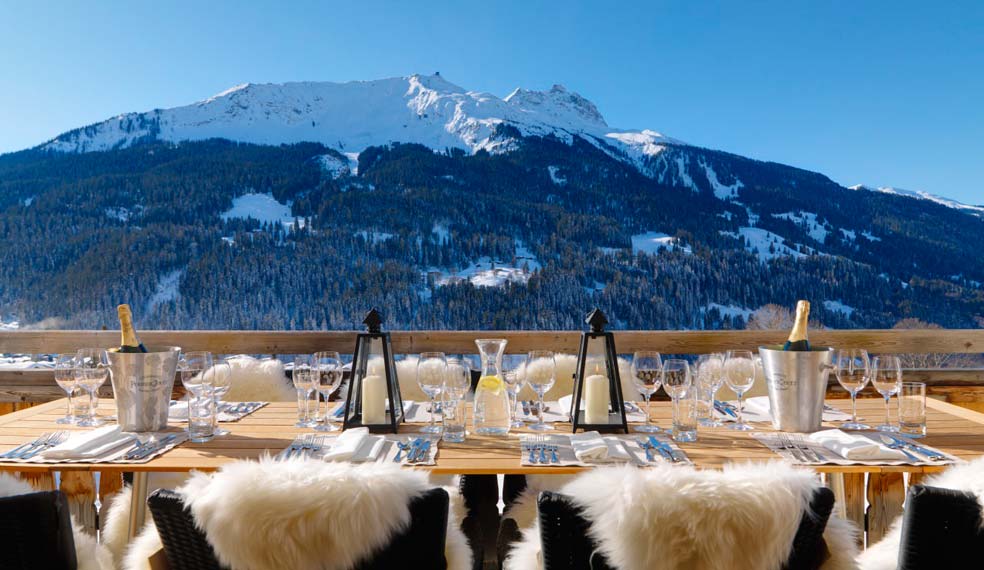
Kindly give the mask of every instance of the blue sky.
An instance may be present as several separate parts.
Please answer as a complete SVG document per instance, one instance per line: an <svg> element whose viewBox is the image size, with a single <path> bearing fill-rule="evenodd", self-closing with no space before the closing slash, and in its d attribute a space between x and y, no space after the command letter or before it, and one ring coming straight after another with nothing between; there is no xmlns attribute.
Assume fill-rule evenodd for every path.
<svg viewBox="0 0 984 570"><path fill-rule="evenodd" d="M125 2L121 1L65 2L3 0L0 9L0 153L33 146L64 131L124 112L188 104L243 82L368 79L440 71L445 78L464 87L504 95L516 86L545 89L558 82L594 101L611 125L624 128L650 128L689 142L823 172L842 184L866 183L929 191L973 203L984 203L984 2L757 2L392 2Z"/></svg>

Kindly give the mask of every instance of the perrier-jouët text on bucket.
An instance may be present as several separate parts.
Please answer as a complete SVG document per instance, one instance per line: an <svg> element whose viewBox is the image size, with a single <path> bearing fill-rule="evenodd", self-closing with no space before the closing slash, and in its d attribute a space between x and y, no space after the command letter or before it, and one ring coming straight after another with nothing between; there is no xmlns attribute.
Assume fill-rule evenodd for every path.
<svg viewBox="0 0 984 570"><path fill-rule="evenodd" d="M803 300L797 301L795 320L790 334L782 349L786 351L809 351L811 350L807 332L810 307L810 302Z"/></svg>
<svg viewBox="0 0 984 570"><path fill-rule="evenodd" d="M122 304L118 306L118 312L121 328L121 344L117 351L121 353L147 353L146 347L141 343L133 326L131 308L126 304Z"/></svg>

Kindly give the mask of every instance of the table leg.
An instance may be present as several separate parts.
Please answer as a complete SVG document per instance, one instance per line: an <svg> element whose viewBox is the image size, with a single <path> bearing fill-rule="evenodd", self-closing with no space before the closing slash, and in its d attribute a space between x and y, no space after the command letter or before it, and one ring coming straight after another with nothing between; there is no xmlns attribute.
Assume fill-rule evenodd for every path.
<svg viewBox="0 0 984 570"><path fill-rule="evenodd" d="M148 492L148 472L139 471L134 473L133 477L128 529L128 535L131 540L135 538L144 525L146 513L146 503Z"/></svg>
<svg viewBox="0 0 984 570"><path fill-rule="evenodd" d="M869 547L879 541L885 534L896 518L902 513L905 490L903 473L871 473L868 477L868 484L867 495L869 506L867 520L867 543Z"/></svg>

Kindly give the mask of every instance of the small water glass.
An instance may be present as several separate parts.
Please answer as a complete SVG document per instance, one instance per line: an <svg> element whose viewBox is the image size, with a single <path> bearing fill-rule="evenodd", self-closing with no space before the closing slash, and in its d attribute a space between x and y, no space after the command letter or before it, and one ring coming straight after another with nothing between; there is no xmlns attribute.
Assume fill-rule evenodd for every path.
<svg viewBox="0 0 984 570"><path fill-rule="evenodd" d="M108 357L104 349L94 348L83 348L77 352L75 362L75 376L77 384L87 391L89 396L89 413L77 422L77 425L85 427L97 427L103 425L103 421L97 417L98 391L108 378L109 374Z"/></svg>
<svg viewBox="0 0 984 570"><path fill-rule="evenodd" d="M899 429L900 433L911 438L920 438L926 436L926 384L921 382L903 382L899 397Z"/></svg>
<svg viewBox="0 0 984 570"><path fill-rule="evenodd" d="M338 353L333 351L321 351L314 354L315 377L314 382L316 391L325 401L325 407L324 422L315 427L316 431L330 432L340 430L332 421L330 400L331 394L335 392L341 384L343 376L343 367L341 359ZM320 402L316 402L315 420L319 414Z"/></svg>
<svg viewBox="0 0 984 570"><path fill-rule="evenodd" d="M698 359L695 368L695 375L694 382L697 389L698 422L701 426L710 427L719 427L723 424L716 418L714 403L717 392L724 383L724 355L718 353L701 355Z"/></svg>
<svg viewBox="0 0 984 570"><path fill-rule="evenodd" d="M663 363L660 353L652 351L639 351L634 354L631 367L632 381L637 390L644 395L646 400L645 416L645 423L641 426L636 426L635 431L647 433L659 432L659 428L651 423L651 396L660 388Z"/></svg>
<svg viewBox="0 0 984 570"><path fill-rule="evenodd" d="M204 351L194 351L183 354L178 364L179 373L183 386L189 394L188 407L188 432L190 441L198 443L210 441L214 437L216 420L215 397L212 383L214 378L212 371L213 361L211 353Z"/></svg>
<svg viewBox="0 0 984 570"><path fill-rule="evenodd" d="M698 405L697 390L695 386L691 386L686 392L673 398L673 406L672 437L674 441L683 442L693 442L697 440L698 418Z"/></svg>
<svg viewBox="0 0 984 570"><path fill-rule="evenodd" d="M458 443L465 441L466 433L466 402L464 394L458 394L446 389L442 394L442 402L441 407L443 431L442 437L445 442Z"/></svg>
<svg viewBox="0 0 984 570"><path fill-rule="evenodd" d="M228 393L231 388L232 369L230 364L227 360L214 361L210 370L212 391L214 400L214 404L215 411L214 416L215 422L214 431L214 435L218 436L229 435L229 431L219 426L218 422L218 418L223 406L223 396Z"/></svg>
<svg viewBox="0 0 984 570"><path fill-rule="evenodd" d="M420 354L417 366L417 382L423 393L430 398L429 421L428 425L419 430L424 433L441 433L442 427L435 422L439 407L437 397L441 395L448 372L448 361L446 355L442 352L425 352Z"/></svg>
<svg viewBox="0 0 984 570"><path fill-rule="evenodd" d="M544 396L553 386L556 380L556 365L553 351L537 350L529 352L525 374L528 385L538 395L538 422L528 427L537 431L546 431L553 430L554 426L547 424L544 420ZM571 413L576 414L576 409Z"/></svg>
<svg viewBox="0 0 984 570"><path fill-rule="evenodd" d="M316 388L313 360L312 355L297 355L294 360L292 374L292 381L297 393L297 409L298 419L294 426L298 427L317 427L317 420L311 409L311 397Z"/></svg>
<svg viewBox="0 0 984 570"><path fill-rule="evenodd" d="M55 357L54 366L54 374L56 383L67 394L67 411L65 416L56 420L56 424L73 424L76 422L75 411L75 397L76 393L81 394L81 389L78 384L76 377L75 365L76 355L72 354L62 354Z"/></svg>
<svg viewBox="0 0 984 570"><path fill-rule="evenodd" d="M883 424L876 426L877 431L892 432L898 432L898 426L891 423L890 412L890 398L900 391L902 380L902 371L900 361L897 356L876 356L871 361L871 370L872 384L879 393L885 398L885 420Z"/></svg>

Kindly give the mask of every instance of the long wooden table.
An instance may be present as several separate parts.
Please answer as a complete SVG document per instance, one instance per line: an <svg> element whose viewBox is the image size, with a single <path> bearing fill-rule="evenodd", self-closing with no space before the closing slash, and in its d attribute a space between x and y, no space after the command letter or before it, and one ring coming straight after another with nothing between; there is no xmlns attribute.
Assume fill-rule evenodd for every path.
<svg viewBox="0 0 984 570"><path fill-rule="evenodd" d="M185 443L148 463L123 465L102 463L50 464L0 463L0 470L30 473L97 471L107 473L134 472L134 497L145 498L148 472L185 472L193 470L212 471L231 461L259 458L264 453L275 454L288 445L297 434L311 432L309 428L295 428L296 408L295 403L272 403L238 422L220 424L231 433L202 444ZM826 465L811 468L823 473L837 494L843 514L868 530L869 541L881 536L901 509L906 475L913 483L926 474L944 470L943 466L846 466ZM416 467L438 474L572 474L589 468L570 467L524 466L520 463L519 434L529 431L517 429L507 437L471 436L462 444L441 443L436 466ZM967 461L984 455L984 414L930 399L927 414L928 435L923 442ZM698 468L720 468L729 462L776 460L777 456L747 433L723 428L700 428L698 442L680 444ZM64 414L65 400L59 400L0 417L0 449L7 449L30 440L45 432L66 428L53 422ZM883 401L879 399L861 399L858 404L860 413L871 424L879 423L884 414ZM653 402L653 420L663 428L670 424L671 409L668 402ZM133 500L131 516L131 531L136 532L143 523L145 500ZM830 405L849 410L849 400L830 400ZM400 433L415 433L420 424L404 424ZM99 407L104 414L114 406L112 400L104 400ZM570 424L555 424L558 433L569 433ZM753 424L761 430L772 430L769 424ZM865 498L870 505L865 516Z"/></svg>

